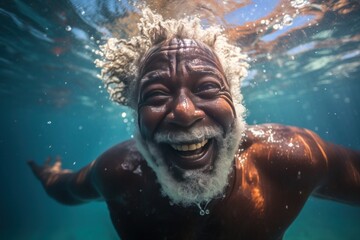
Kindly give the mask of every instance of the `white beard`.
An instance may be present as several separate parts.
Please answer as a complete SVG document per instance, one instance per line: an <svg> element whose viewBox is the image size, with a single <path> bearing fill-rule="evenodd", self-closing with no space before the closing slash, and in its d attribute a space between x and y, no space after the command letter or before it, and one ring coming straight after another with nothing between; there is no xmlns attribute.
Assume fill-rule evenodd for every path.
<svg viewBox="0 0 360 240"><path fill-rule="evenodd" d="M165 160L163 155L160 150L157 143L143 139L139 131L135 137L138 149L149 165L155 172L162 189L162 194L169 197L172 203L184 206L185 207L194 204L198 205L204 202L208 202L214 198L223 196L225 187L228 185L228 178L233 168L234 162L234 158L239 146L245 126L243 119L236 118L233 125L229 131L224 137L223 131L217 127L213 128L193 129L183 134L177 134L167 133L160 136L155 136L156 141L165 138L173 138L180 141L189 137L189 133L192 134L192 138L196 137L198 139L202 137L206 137L206 134L213 136L218 150L213 161L213 169L209 171L204 171L204 169L187 170L181 169L182 175L182 181L174 177L174 174Z"/></svg>

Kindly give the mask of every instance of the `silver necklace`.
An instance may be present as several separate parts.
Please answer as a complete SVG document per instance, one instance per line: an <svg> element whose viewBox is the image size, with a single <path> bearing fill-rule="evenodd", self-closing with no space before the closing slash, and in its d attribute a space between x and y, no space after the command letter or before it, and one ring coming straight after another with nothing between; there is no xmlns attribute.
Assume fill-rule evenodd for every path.
<svg viewBox="0 0 360 240"><path fill-rule="evenodd" d="M202 206L202 204L203 202L196 203L196 204L200 211L199 212L200 215L202 216L210 214L210 210L208 208L207 210L208 204L209 204L211 200L207 200L209 201L204 202L204 206Z"/></svg>

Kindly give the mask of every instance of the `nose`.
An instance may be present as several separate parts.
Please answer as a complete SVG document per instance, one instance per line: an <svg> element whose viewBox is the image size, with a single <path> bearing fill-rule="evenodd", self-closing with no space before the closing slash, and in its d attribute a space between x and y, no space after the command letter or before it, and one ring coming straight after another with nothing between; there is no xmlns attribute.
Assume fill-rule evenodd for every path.
<svg viewBox="0 0 360 240"><path fill-rule="evenodd" d="M181 92L179 96L175 99L174 104L172 111L168 114L167 118L170 123L180 126L184 127L188 127L205 117L205 113L200 109L198 109L191 99L183 92Z"/></svg>

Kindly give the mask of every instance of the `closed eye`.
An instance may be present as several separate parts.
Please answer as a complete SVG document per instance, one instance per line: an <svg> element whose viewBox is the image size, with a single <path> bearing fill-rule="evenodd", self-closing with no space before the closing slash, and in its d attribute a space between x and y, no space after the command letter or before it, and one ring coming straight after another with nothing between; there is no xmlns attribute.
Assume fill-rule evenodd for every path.
<svg viewBox="0 0 360 240"><path fill-rule="evenodd" d="M144 103L152 105L158 105L160 104L170 96L168 92L160 89L156 89L145 92L142 96L140 100Z"/></svg>
<svg viewBox="0 0 360 240"><path fill-rule="evenodd" d="M207 82L200 84L196 89L195 94L199 96L199 97L206 98L211 98L217 96L217 95L221 89L221 87L218 83L212 82Z"/></svg>

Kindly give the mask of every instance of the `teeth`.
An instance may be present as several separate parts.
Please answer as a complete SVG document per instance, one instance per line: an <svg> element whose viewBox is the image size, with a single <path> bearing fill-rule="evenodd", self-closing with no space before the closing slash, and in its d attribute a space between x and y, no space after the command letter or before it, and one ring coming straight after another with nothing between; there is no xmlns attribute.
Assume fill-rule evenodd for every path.
<svg viewBox="0 0 360 240"><path fill-rule="evenodd" d="M185 145L187 144L179 145L171 145L173 148L179 151L193 151L199 149L205 145L208 141L209 140L204 140L203 142L195 144Z"/></svg>

